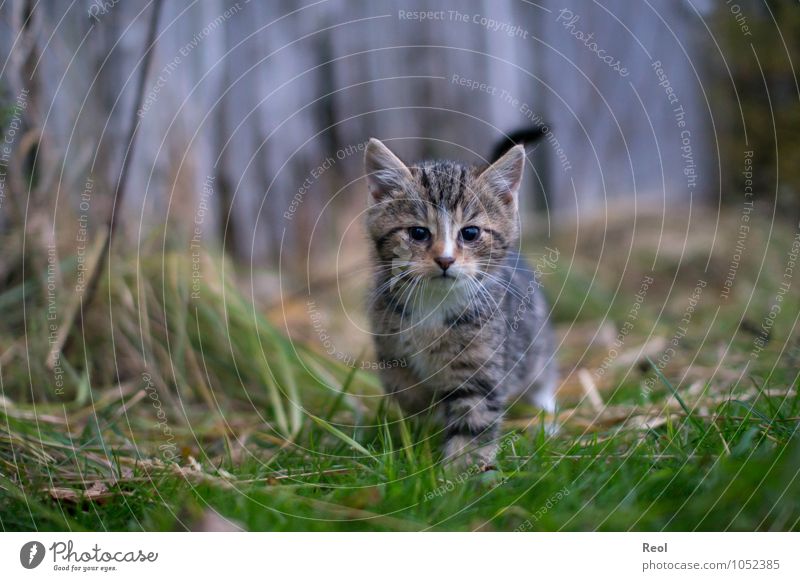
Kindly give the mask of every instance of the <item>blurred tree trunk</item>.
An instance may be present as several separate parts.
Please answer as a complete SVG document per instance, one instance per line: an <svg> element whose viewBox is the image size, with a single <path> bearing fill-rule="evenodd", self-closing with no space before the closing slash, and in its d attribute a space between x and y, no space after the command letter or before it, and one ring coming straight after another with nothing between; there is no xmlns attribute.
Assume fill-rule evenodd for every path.
<svg viewBox="0 0 800 581"><path fill-rule="evenodd" d="M303 7L287 0L256 2L210 0L202 2L167 2L148 86L149 98L140 116L141 145L132 162L130 191L118 225L131 240L154 235L184 247L199 227L204 245L222 244L242 261L275 267L282 252L284 269L303 271L307 254L319 261L311 243L334 246L359 213L363 201L361 145L372 135L384 139L407 160L436 155L481 161L504 132L540 121L552 126L552 134L531 156L537 175L529 175L523 207L530 209L536 193L547 192L548 209L563 217L602 209L610 198L658 203L715 194L714 157L708 146L707 106L690 60L699 54L693 32L701 27L696 16L681 3L659 0L649 5L612 0L600 4L477 0L463 4L445 0L360 3L337 0ZM44 134L40 163L59 169L56 181L37 193L37 203L70 233L89 202L89 230L95 234L111 211L113 187L128 145L124 141L150 6L147 2L38 2L30 32L19 35L30 1L15 0L0 7L3 95L10 102L26 87L36 112L26 121ZM700 181L694 192L687 189L676 118L651 64L660 60L687 113ZM592 34L599 48L622 61L630 74L622 78L572 33L577 30ZM419 10L440 12L441 18L419 21L401 15ZM570 30L558 16L564 7L580 17Z"/></svg>

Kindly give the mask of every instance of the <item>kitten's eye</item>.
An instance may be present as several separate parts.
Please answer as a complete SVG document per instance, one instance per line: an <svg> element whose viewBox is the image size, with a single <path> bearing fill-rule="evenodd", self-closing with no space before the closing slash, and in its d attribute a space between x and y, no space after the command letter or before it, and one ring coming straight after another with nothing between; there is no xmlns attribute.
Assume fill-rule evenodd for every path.
<svg viewBox="0 0 800 581"><path fill-rule="evenodd" d="M412 240L420 242L427 241L430 237L430 232L427 228L421 227L412 227L407 230Z"/></svg>
<svg viewBox="0 0 800 581"><path fill-rule="evenodd" d="M480 234L480 228L473 226L468 226L461 229L460 234L463 241L468 242L473 242L479 238Z"/></svg>

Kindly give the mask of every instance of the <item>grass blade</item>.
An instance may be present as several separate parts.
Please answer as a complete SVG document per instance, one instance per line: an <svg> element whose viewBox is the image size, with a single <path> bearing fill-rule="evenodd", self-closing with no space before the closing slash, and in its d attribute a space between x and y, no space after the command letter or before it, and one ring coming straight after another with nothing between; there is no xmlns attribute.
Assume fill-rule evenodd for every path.
<svg viewBox="0 0 800 581"><path fill-rule="evenodd" d="M343 432L322 419L313 415L309 415L314 422L322 428L342 441L355 450L361 453L379 463L378 459L359 443L355 440Z"/></svg>

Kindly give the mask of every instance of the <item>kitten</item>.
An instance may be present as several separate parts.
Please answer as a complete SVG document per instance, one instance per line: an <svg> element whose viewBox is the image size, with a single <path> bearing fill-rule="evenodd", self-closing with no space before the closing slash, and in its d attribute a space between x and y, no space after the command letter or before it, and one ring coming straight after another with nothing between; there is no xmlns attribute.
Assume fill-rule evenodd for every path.
<svg viewBox="0 0 800 581"><path fill-rule="evenodd" d="M519 235L518 195L525 162L524 145L499 145L502 155L488 167L475 167L449 161L427 161L408 167L379 140L371 138L364 152L370 203L366 216L367 230L373 244L374 285L369 308L378 360L406 360L407 366L382 369L382 383L407 413L424 413L433 405L444 420L444 459L491 468L497 446L496 441L507 402L522 396L548 412L555 411L555 391L558 379L554 355L555 341L548 319L548 308L532 269L516 251Z"/></svg>

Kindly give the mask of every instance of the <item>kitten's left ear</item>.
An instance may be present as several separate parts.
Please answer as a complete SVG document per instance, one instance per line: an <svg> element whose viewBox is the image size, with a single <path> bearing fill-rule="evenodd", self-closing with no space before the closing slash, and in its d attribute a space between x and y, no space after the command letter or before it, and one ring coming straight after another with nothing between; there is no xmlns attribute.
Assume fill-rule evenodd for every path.
<svg viewBox="0 0 800 581"><path fill-rule="evenodd" d="M393 191L402 190L404 185L411 182L413 178L407 166L379 140L371 138L367 146L365 154L365 167L370 194L373 202L380 201L389 196Z"/></svg>
<svg viewBox="0 0 800 581"><path fill-rule="evenodd" d="M484 185L489 191L501 199L505 204L512 205L516 209L519 189L523 174L525 159L525 148L521 144L515 146L482 172L477 180Z"/></svg>

